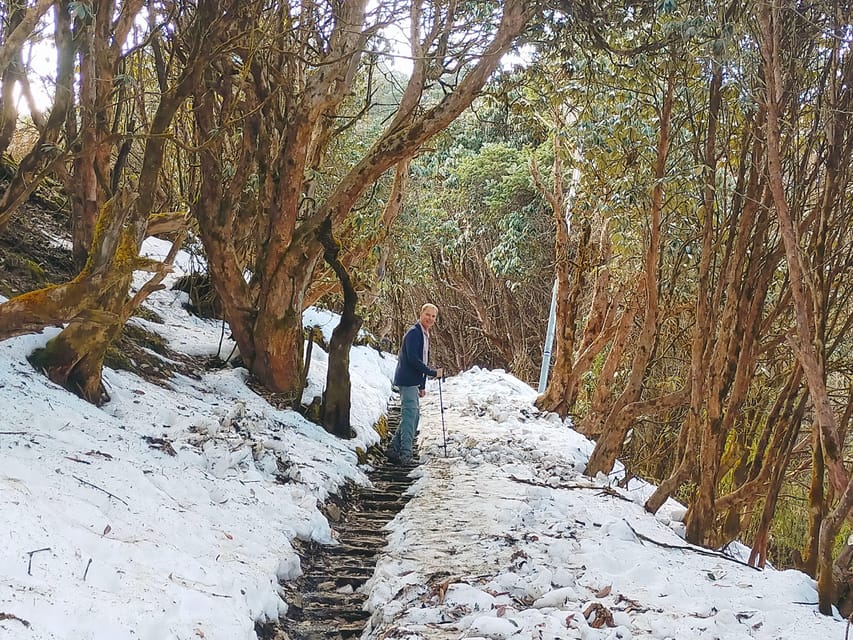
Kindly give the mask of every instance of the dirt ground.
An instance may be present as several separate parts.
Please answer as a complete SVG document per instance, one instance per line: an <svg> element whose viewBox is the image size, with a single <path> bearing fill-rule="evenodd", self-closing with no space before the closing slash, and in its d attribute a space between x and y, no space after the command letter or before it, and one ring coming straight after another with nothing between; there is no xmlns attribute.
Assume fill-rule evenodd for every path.
<svg viewBox="0 0 853 640"><path fill-rule="evenodd" d="M0 293L8 298L51 284L64 282L74 276L74 267L70 247L70 218L66 212L48 210L33 203L26 203L4 228L0 229Z"/></svg>

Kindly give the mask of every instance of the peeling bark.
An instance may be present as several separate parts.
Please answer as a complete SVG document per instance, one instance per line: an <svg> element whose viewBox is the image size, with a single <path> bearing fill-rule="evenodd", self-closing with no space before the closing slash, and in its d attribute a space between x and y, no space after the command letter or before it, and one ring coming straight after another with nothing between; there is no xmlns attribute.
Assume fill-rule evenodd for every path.
<svg viewBox="0 0 853 640"><path fill-rule="evenodd" d="M674 96L675 79L671 74L668 79L660 114L659 133L652 194L650 233L644 266L643 291L645 299L645 310L643 321L634 352L631 369L624 390L616 400L605 422L603 431L589 459L585 473L592 476L600 472L609 473L622 449L625 437L630 427L630 414L625 410L627 406L639 400L647 366L654 349L659 310L658 277L662 237L661 223L663 200L663 184L670 141L670 130Z"/></svg>
<svg viewBox="0 0 853 640"><path fill-rule="evenodd" d="M391 167L404 164L421 150L421 145L448 126L462 111L470 105L534 10L521 0L504 2L501 22L481 56L472 62L456 85L433 108L418 110L433 72L444 67L431 67L436 45L455 25L459 15L454 11L434 15L433 32L421 33L426 23L413 20L414 47L426 46L429 55L415 58L415 68L394 118L366 153L319 201L313 173L320 170L329 139L329 129L345 96L350 92L366 41L378 26L364 25L366 0L341 3L329 23L328 48L318 53L298 38L310 36L311 28L294 31L288 44L298 55L283 55L275 87L269 81L270 70L257 58L252 68L251 85L241 86L247 112L231 112L238 104L220 74L212 74L205 88L195 96L204 170L201 199L192 208L201 221L200 231L207 253L212 282L221 292L224 312L239 346L243 362L266 388L298 397L302 391L302 310L309 300L309 288L324 251L316 232L329 219L336 234L366 190ZM225 122L259 113L258 131L269 133L249 140L271 142L261 155L256 148L241 148L232 165L219 151ZM235 209L261 212L250 286L240 284L245 269L236 240L242 236ZM255 173L259 176L258 198L253 202L245 199L246 179ZM301 17L288 15L286 7L280 19L298 21ZM317 56L309 66L305 60Z"/></svg>

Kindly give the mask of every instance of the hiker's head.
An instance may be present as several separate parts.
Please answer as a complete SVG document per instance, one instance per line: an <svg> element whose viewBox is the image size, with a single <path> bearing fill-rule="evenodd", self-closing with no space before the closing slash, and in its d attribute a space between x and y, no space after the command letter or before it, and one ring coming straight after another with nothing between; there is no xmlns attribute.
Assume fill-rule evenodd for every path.
<svg viewBox="0 0 853 640"><path fill-rule="evenodd" d="M419 320L421 325L428 331L435 323L438 313L438 309L434 304L426 303L421 308Z"/></svg>

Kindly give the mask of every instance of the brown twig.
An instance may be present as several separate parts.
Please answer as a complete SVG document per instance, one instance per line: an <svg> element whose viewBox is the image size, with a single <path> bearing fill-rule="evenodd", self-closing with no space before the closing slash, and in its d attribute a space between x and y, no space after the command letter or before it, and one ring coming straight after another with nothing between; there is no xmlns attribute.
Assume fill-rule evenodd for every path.
<svg viewBox="0 0 853 640"><path fill-rule="evenodd" d="M72 475L72 477L80 483L103 492L109 496L119 501L129 508L129 504L123 499L100 487L76 476Z"/></svg>
<svg viewBox="0 0 853 640"><path fill-rule="evenodd" d="M49 548L42 548L27 552L29 557L28 562L28 567L27 574L31 576L31 568L33 555L40 552L50 551L52 549L48 547Z"/></svg>
<svg viewBox="0 0 853 640"><path fill-rule="evenodd" d="M621 494L609 486L604 486L589 484L564 484L552 485L532 480L521 478L513 475L509 477L514 481L534 486L553 489L580 489L597 490L599 493L620 499L629 502L634 502L631 499Z"/></svg>
<svg viewBox="0 0 853 640"><path fill-rule="evenodd" d="M655 540L638 532L626 521L624 521L630 530L641 540L647 541L658 546L669 549L688 551L707 556L725 559L735 563L752 569L761 572L762 569L717 551L692 546L682 545L673 545Z"/></svg>

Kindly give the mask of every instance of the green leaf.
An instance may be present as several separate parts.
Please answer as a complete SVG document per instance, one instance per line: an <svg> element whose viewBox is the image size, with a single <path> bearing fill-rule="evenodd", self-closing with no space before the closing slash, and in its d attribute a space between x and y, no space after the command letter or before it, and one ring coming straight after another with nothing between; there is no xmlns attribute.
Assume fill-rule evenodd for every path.
<svg viewBox="0 0 853 640"><path fill-rule="evenodd" d="M657 7L658 12L663 13L671 13L675 12L677 8L677 4L676 0L659 0Z"/></svg>
<svg viewBox="0 0 853 640"><path fill-rule="evenodd" d="M69 2L69 15L73 18L85 22L91 21L94 17L94 13L91 5L85 2L75 1Z"/></svg>

